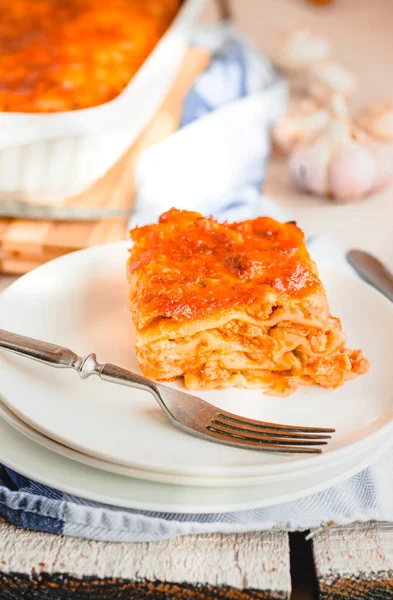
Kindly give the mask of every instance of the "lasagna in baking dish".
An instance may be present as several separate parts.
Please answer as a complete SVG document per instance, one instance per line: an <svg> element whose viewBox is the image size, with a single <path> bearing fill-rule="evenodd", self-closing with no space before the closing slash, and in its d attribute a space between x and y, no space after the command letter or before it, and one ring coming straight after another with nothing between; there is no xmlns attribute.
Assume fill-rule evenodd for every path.
<svg viewBox="0 0 393 600"><path fill-rule="evenodd" d="M33 112L55 112L79 109L102 104L116 97L128 83L147 57L170 24L180 7L181 0L0 0L0 111Z"/></svg>
<svg viewBox="0 0 393 600"><path fill-rule="evenodd" d="M130 234L133 241L127 266L130 289L130 306L136 330L136 352L141 369L148 378L166 382L183 376L186 388L204 390L229 387L266 388L266 393L274 395L289 395L301 385L312 384L333 388L366 372L370 366L360 350L347 350L339 319L331 316L324 288L319 278L317 268L307 252L303 233L294 222L281 223L267 217L235 223L221 223L197 213L173 209L159 217L159 223L133 229Z"/></svg>

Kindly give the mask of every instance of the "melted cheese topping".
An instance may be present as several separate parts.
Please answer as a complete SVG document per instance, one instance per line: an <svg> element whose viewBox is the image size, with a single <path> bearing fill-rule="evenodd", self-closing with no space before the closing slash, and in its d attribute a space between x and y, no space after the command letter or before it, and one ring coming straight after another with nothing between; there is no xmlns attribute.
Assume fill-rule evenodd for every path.
<svg viewBox="0 0 393 600"><path fill-rule="evenodd" d="M197 320L220 316L230 311L240 311L247 316L260 320L270 319L274 310L297 311L304 319L327 318L329 312L325 292L319 279L316 266L307 252L302 231L293 223L280 223L267 217L236 223L221 223L196 213L172 209L160 217L160 223L131 230L131 237L134 243L128 263L128 274L131 290L131 302L135 324L140 331L148 327L155 331L163 322L165 330L172 325L190 323Z"/></svg>
<svg viewBox="0 0 393 600"><path fill-rule="evenodd" d="M48 112L73 110L102 104L116 97L130 81L170 24L179 8L182 0L0 0L0 111L33 112Z"/></svg>

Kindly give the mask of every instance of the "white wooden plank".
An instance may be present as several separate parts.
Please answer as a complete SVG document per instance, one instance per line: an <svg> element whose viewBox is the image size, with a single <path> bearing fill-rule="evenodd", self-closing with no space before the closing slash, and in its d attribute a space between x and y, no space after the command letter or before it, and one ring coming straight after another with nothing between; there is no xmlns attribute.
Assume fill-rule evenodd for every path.
<svg viewBox="0 0 393 600"><path fill-rule="evenodd" d="M290 594L290 579L288 534L284 532L249 533L232 535L214 534L185 536L153 543L113 543L86 540L37 532L28 532L0 520L0 571L4 573L46 574L65 573L75 577L121 578L133 581L160 581L192 585L210 585L216 587L227 586L238 589L270 590L276 592L283 598Z"/></svg>
<svg viewBox="0 0 393 600"><path fill-rule="evenodd" d="M350 525L329 527L323 532L316 535L313 540L313 550L316 572L322 597L334 598L336 594L343 598L380 598L384 590L393 592L393 523L384 523L370 522L366 523L355 523Z"/></svg>

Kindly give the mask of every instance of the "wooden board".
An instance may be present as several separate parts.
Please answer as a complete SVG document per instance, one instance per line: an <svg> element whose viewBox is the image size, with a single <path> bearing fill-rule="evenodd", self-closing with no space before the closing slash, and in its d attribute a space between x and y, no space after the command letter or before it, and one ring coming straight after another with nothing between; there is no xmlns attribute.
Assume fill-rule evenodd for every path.
<svg viewBox="0 0 393 600"><path fill-rule="evenodd" d="M288 534L284 532L257 532L234 534L216 534L188 535L158 542L120 543L93 541L44 533L25 531L0 520L0 598L34 600L45 598L52 600L71 598L76 600L113 599L121 600L140 599L165 600L169 599L228 600L285 600L289 598L291 588Z"/></svg>
<svg viewBox="0 0 393 600"><path fill-rule="evenodd" d="M57 222L16 219L0 219L0 272L7 273L22 274L41 264L63 254L95 245L120 240L126 238L128 217L86 222ZM143 151L150 146L162 140L177 130L180 121L182 101L198 75L205 69L209 61L209 53L205 50L191 47L187 52L174 84L155 116L136 141L110 170L87 191L66 200L65 204L113 209L132 207L135 199L135 182L134 178L136 162Z"/></svg>
<svg viewBox="0 0 393 600"><path fill-rule="evenodd" d="M393 524L370 522L368 523L355 523L347 526L331 527L316 536L313 540L313 549L315 565L321 600L353 600L366 598L370 600L380 600L393 597Z"/></svg>

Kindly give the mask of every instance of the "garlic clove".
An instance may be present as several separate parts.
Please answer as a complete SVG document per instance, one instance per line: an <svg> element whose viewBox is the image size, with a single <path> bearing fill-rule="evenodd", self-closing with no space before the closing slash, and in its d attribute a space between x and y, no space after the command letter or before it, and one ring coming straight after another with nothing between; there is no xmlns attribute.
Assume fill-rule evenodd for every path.
<svg viewBox="0 0 393 600"><path fill-rule="evenodd" d="M327 196L329 192L328 168L331 158L331 144L329 140L322 138L309 145L307 141L297 145L291 155L289 161L289 168L293 179L298 188L322 196Z"/></svg>
<svg viewBox="0 0 393 600"><path fill-rule="evenodd" d="M313 100L305 98L294 98L289 101L286 111L281 119L274 126L272 132L272 137L277 146L285 153L289 153L298 142L311 137L318 131L322 130L327 124L330 118L329 112L325 109L319 107Z"/></svg>
<svg viewBox="0 0 393 600"><path fill-rule="evenodd" d="M307 191L318 195L327 196L330 194L330 187L328 170L333 155L337 148L350 140L351 131L349 121L346 115L347 110L345 100L338 95L333 98L331 107L332 117L324 129L316 133L314 137L297 144L291 154L289 162L289 168L295 183L298 187Z"/></svg>
<svg viewBox="0 0 393 600"><path fill-rule="evenodd" d="M283 31L278 34L275 46L271 57L274 64L279 68L286 70L297 70L302 69L314 63L328 58L331 52L331 44L327 39L313 34L309 29L298 27Z"/></svg>
<svg viewBox="0 0 393 600"><path fill-rule="evenodd" d="M379 190L385 187L393 180L393 145L380 142L369 140L368 147L375 157L377 161L378 169L377 176L374 183L373 191Z"/></svg>
<svg viewBox="0 0 393 600"><path fill-rule="evenodd" d="M358 126L365 130L370 135L380 140L391 141L393 140L393 101L377 101L366 106L359 112L355 120Z"/></svg>
<svg viewBox="0 0 393 600"><path fill-rule="evenodd" d="M372 192L378 176L378 166L376 158L368 148L352 140L341 145L334 154L329 166L329 186L331 194L338 200L344 202L351 202Z"/></svg>
<svg viewBox="0 0 393 600"><path fill-rule="evenodd" d="M309 78L308 90L309 94L314 98L322 102L326 102L332 93L336 93L346 97L352 95L358 86L358 82L355 76L349 70L337 63L329 61L311 65L308 71Z"/></svg>

